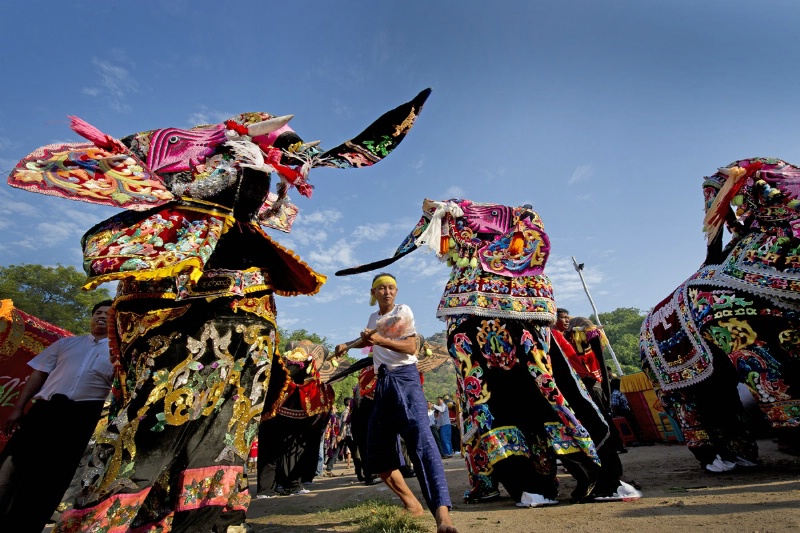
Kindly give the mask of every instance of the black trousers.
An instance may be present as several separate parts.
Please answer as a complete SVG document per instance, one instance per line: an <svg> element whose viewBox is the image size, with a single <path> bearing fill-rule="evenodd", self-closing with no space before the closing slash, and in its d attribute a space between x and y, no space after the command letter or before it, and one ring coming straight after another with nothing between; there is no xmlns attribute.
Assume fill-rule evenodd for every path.
<svg viewBox="0 0 800 533"><path fill-rule="evenodd" d="M61 395L54 395L50 401L36 401L22 419L19 427L7 444L0 456L0 520L3 530L19 533L40 533L59 504L76 470L99 419L104 401L72 401Z"/></svg>
<svg viewBox="0 0 800 533"><path fill-rule="evenodd" d="M311 480L317 463L319 445L327 420L326 413L304 418L292 418L278 415L261 423L259 427L259 442L257 468L257 494L271 495L277 493L277 485L281 485L284 493L291 493L302 488L302 482Z"/></svg>

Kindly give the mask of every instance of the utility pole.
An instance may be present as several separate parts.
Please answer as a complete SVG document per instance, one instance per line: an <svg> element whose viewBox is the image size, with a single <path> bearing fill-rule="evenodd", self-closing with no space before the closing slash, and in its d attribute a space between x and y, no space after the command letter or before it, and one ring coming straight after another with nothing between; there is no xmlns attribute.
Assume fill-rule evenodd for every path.
<svg viewBox="0 0 800 533"><path fill-rule="evenodd" d="M602 327L597 309L590 294L582 272L584 267L583 263L578 263L573 255L572 259L574 267L580 278L584 289L594 313L595 318L598 327ZM619 376L625 375L624 374L609 341L608 350L615 365Z"/></svg>

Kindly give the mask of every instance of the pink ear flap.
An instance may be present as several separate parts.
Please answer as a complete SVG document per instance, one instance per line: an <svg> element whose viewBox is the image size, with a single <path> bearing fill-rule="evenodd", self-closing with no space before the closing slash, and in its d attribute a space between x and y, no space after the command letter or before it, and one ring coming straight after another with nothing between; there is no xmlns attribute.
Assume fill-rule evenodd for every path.
<svg viewBox="0 0 800 533"><path fill-rule="evenodd" d="M150 171L147 166L132 153L122 154L88 143L67 143L44 146L33 152L21 160L12 171L8 179L9 185L33 192L85 202L142 211L164 203L174 198L159 177Z"/></svg>

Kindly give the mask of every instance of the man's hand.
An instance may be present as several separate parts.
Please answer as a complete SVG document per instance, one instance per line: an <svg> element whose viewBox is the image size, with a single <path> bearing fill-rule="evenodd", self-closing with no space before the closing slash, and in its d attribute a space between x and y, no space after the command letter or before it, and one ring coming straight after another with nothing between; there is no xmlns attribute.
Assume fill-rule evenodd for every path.
<svg viewBox="0 0 800 533"><path fill-rule="evenodd" d="M334 357L338 358L345 354L348 350L347 349L348 344L343 343L336 345L336 346L334 350Z"/></svg>
<svg viewBox="0 0 800 533"><path fill-rule="evenodd" d="M361 333L361 339L363 343L367 346L371 346L373 343L372 336L376 333L376 329L371 329L365 328Z"/></svg>
<svg viewBox="0 0 800 533"><path fill-rule="evenodd" d="M23 416L22 409L19 409L15 406L12 410L5 423L2 429L3 434L7 437L9 437L17 430L19 426L19 422Z"/></svg>

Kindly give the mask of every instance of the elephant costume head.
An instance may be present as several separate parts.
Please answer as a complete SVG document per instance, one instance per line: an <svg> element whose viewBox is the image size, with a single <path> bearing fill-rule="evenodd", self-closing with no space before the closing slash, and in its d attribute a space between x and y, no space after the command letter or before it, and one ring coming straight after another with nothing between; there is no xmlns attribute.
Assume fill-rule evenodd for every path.
<svg viewBox="0 0 800 533"><path fill-rule="evenodd" d="M555 321L555 307L550 280L543 274L551 245L539 215L528 205L514 207L456 199L440 202L426 199L423 203L423 215L412 232L407 236L391 258L337 272L336 275L348 275L377 269L390 264L418 248L429 248L452 268L450 280L445 289L437 314L441 318L449 315L466 314L520 318L551 324Z"/></svg>
<svg viewBox="0 0 800 533"><path fill-rule="evenodd" d="M705 264L714 264L724 259L726 254L722 250L722 226L726 227L733 237L731 245L753 231L774 233L780 236L791 238L800 238L800 168L776 158L751 158L736 161L720 169L714 174L705 178L703 185L706 213L703 227L708 239L708 254Z"/></svg>
<svg viewBox="0 0 800 533"><path fill-rule="evenodd" d="M12 186L49 195L142 211L180 197L206 200L231 207L237 204L237 218L249 218L263 225L288 232L298 210L288 202L287 193L291 187L310 198L313 188L308 182L308 171L315 167L354 168L372 165L385 157L400 143L412 126L430 92L427 88L410 101L384 114L357 136L327 151L320 150L318 141L306 143L287 125L292 115L277 116L261 112L239 114L220 124L199 125L190 129L166 128L137 133L118 140L76 117L70 117L72 129L91 142L49 145L36 150L17 164L8 181ZM273 194L270 190L270 173L275 173L280 179Z"/></svg>

